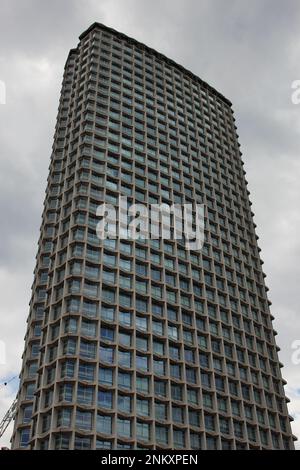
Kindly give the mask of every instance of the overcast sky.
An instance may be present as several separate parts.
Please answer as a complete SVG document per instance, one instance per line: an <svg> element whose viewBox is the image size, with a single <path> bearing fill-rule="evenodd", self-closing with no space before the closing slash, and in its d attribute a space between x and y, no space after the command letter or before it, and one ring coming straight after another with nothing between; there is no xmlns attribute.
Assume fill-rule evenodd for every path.
<svg viewBox="0 0 300 470"><path fill-rule="evenodd" d="M280 359L284 364L283 375L288 383L286 391L291 400L289 409L295 420L292 431L300 436L300 364L292 364L292 342L300 339L300 267L299 263L300 245L300 183L299 139L300 135L300 105L291 104L292 82L300 78L300 0L151 0L14 0L0 0L0 80L5 82L7 90L6 105L0 105L0 218L1 222L0 267L0 340L6 343L6 363L0 366L0 382L19 374L37 244L47 175L64 64L70 48L76 47L79 34L93 22L98 21L123 32L170 57L190 70L216 88L233 102L257 228L271 302L278 344L281 348ZM13 401L18 381L14 379L8 387L0 387L0 420ZM11 427L0 444L9 445Z"/></svg>

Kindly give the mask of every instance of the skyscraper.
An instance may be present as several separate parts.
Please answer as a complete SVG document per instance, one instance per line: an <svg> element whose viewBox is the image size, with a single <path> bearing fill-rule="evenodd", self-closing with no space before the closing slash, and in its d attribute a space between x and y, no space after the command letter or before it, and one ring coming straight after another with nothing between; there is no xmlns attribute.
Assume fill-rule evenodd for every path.
<svg viewBox="0 0 300 470"><path fill-rule="evenodd" d="M65 68L43 215L26 337L16 417L12 443L12 448L55 449L293 449L293 440L281 373L268 299L255 231L231 103L213 88L184 68L152 49L99 23L95 23L81 35L78 47L70 51ZM127 204L139 203L145 205L200 204L205 206L205 240L201 250L187 249L183 238L99 239L96 230L99 219L96 208L104 202L118 207L120 196L127 197Z"/></svg>

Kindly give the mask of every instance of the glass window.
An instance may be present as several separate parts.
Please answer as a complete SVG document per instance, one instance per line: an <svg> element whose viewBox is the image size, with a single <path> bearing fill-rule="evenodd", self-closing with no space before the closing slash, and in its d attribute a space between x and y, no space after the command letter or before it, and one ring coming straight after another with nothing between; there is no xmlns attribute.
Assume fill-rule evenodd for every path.
<svg viewBox="0 0 300 470"><path fill-rule="evenodd" d="M108 363L113 363L114 361L114 349L112 348L101 346L100 345L99 352L99 357L100 361Z"/></svg>
<svg viewBox="0 0 300 470"><path fill-rule="evenodd" d="M148 400L141 399L137 398L136 404L137 414L141 416L149 416L150 412L150 405Z"/></svg>
<svg viewBox="0 0 300 470"><path fill-rule="evenodd" d="M112 369L104 368L99 368L99 383L102 384L109 385L113 385L113 373Z"/></svg>
<svg viewBox="0 0 300 470"><path fill-rule="evenodd" d="M147 371L148 369L148 358L147 356L143 356L137 355L136 358L136 368L139 370L143 370Z"/></svg>
<svg viewBox="0 0 300 470"><path fill-rule="evenodd" d="M118 375L118 387L120 388L127 389L131 389L131 383L132 377L130 373L120 372L119 370Z"/></svg>
<svg viewBox="0 0 300 470"><path fill-rule="evenodd" d="M57 417L57 427L70 427L71 423L72 410L69 408L62 408L58 410Z"/></svg>
<svg viewBox="0 0 300 470"><path fill-rule="evenodd" d="M168 444L169 441L168 436L168 429L166 426L156 425L155 428L155 438L157 443L166 444L164 445Z"/></svg>
<svg viewBox="0 0 300 470"><path fill-rule="evenodd" d="M29 428L25 428L20 431L20 440L19 444L21 448L23 448L27 447L30 439L30 430Z"/></svg>
<svg viewBox="0 0 300 470"><path fill-rule="evenodd" d="M112 432L112 417L107 415L98 414L97 416L97 420L96 429L98 433L105 434L111 434Z"/></svg>
<svg viewBox="0 0 300 470"><path fill-rule="evenodd" d="M132 409L132 400L130 396L123 395L119 394L118 397L118 410L127 413L131 413Z"/></svg>
<svg viewBox="0 0 300 470"><path fill-rule="evenodd" d="M121 437L131 438L131 421L128 419L117 418L117 435Z"/></svg>
<svg viewBox="0 0 300 470"><path fill-rule="evenodd" d="M113 393L110 391L99 390L98 393L98 405L99 407L111 409L113 404Z"/></svg>
<svg viewBox="0 0 300 470"><path fill-rule="evenodd" d="M147 441L149 441L150 435L150 425L147 423L143 423L138 421L136 425L136 435L138 440Z"/></svg>
<svg viewBox="0 0 300 470"><path fill-rule="evenodd" d="M145 393L149 393L149 381L148 377L144 377L138 376L136 378L136 388L138 392Z"/></svg>
<svg viewBox="0 0 300 470"><path fill-rule="evenodd" d="M119 350L118 353L118 362L119 366L126 367L130 368L132 364L132 354L131 352Z"/></svg>
<svg viewBox="0 0 300 470"><path fill-rule="evenodd" d="M79 367L78 374L78 378L79 380L88 381L94 381L95 373L95 367L93 364L85 363L80 362Z"/></svg>
<svg viewBox="0 0 300 470"><path fill-rule="evenodd" d="M77 396L77 401L79 404L88 405L92 405L94 400L94 388L92 387L87 387L79 385L78 387Z"/></svg>
<svg viewBox="0 0 300 470"><path fill-rule="evenodd" d="M76 427L79 429L87 430L91 430L92 428L92 413L88 411L85 411L77 410L76 417Z"/></svg>
<svg viewBox="0 0 300 470"><path fill-rule="evenodd" d="M128 327L132 325L132 314L130 312L126 312L120 311L119 314L119 320L120 324L125 325L123 326L128 326Z"/></svg>

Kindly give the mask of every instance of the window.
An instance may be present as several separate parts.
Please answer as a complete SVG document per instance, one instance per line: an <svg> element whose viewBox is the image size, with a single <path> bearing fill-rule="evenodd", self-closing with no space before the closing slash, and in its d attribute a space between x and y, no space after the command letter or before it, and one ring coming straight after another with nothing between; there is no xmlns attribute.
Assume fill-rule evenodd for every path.
<svg viewBox="0 0 300 470"><path fill-rule="evenodd" d="M112 417L107 415L98 414L97 416L97 420L96 429L98 433L105 434L111 434L112 432Z"/></svg>
<svg viewBox="0 0 300 470"><path fill-rule="evenodd" d="M211 379L210 374L205 373L201 373L201 381L203 386L210 387L211 385Z"/></svg>
<svg viewBox="0 0 300 470"><path fill-rule="evenodd" d="M215 430L215 426L214 417L212 415L208 415L206 414L204 418L205 422L205 426L206 430L214 431Z"/></svg>
<svg viewBox="0 0 300 470"><path fill-rule="evenodd" d="M131 307L132 302L132 298L130 294L120 293L119 295L119 299L120 305L122 305L124 307Z"/></svg>
<svg viewBox="0 0 300 470"><path fill-rule="evenodd" d="M167 445L169 441L168 438L168 428L164 426L158 425L156 425L155 428L155 435L156 441L159 445L159 443Z"/></svg>
<svg viewBox="0 0 300 470"><path fill-rule="evenodd" d="M106 270L103 270L102 274L102 278L103 282L105 282L111 284L115 284L115 280L116 276L115 277L115 272L110 271Z"/></svg>
<svg viewBox="0 0 300 470"><path fill-rule="evenodd" d="M194 450L200 450L201 448L201 439L199 435L200 434L191 433L190 435L190 439L191 449Z"/></svg>
<svg viewBox="0 0 300 470"><path fill-rule="evenodd" d="M147 441L149 441L150 435L150 425L146 423L143 423L138 421L136 425L136 435L138 440Z"/></svg>
<svg viewBox="0 0 300 470"><path fill-rule="evenodd" d="M23 416L22 423L25 424L29 422L30 422L32 414L32 410L33 408L30 404L29 406L25 406L23 409Z"/></svg>
<svg viewBox="0 0 300 470"><path fill-rule="evenodd" d="M119 350L118 353L118 365L122 367L126 367L130 368L132 365L132 354L131 352Z"/></svg>
<svg viewBox="0 0 300 470"><path fill-rule="evenodd" d="M89 342L81 340L80 347L80 356L84 358L93 359L96 357L96 344L94 343Z"/></svg>
<svg viewBox="0 0 300 470"><path fill-rule="evenodd" d="M101 440L97 439L96 442L96 449L99 450L107 450L112 449L112 442L110 441Z"/></svg>
<svg viewBox="0 0 300 470"><path fill-rule="evenodd" d="M105 362L110 364L114 362L114 349L112 348L101 346L100 345L99 352L99 358L101 362Z"/></svg>
<svg viewBox="0 0 300 470"><path fill-rule="evenodd" d="M188 383L196 383L196 373L195 369L190 368L186 367L186 379Z"/></svg>
<svg viewBox="0 0 300 470"><path fill-rule="evenodd" d="M178 332L178 328L175 326L168 326L168 337L171 339L178 340L179 336Z"/></svg>
<svg viewBox="0 0 300 470"><path fill-rule="evenodd" d="M130 438L131 436L131 421L128 419L117 418L117 432L118 436L123 437Z"/></svg>
<svg viewBox="0 0 300 470"><path fill-rule="evenodd" d="M180 352L179 347L172 345L170 345L169 348L169 353L171 358L175 360L179 360L180 358Z"/></svg>
<svg viewBox="0 0 300 470"><path fill-rule="evenodd" d="M118 375L118 385L120 388L127 389L131 389L131 375L130 373L120 372L119 370Z"/></svg>
<svg viewBox="0 0 300 470"><path fill-rule="evenodd" d="M165 375L165 364L163 360L153 360L153 370L155 374L160 375Z"/></svg>
<svg viewBox="0 0 300 470"><path fill-rule="evenodd" d="M99 382L100 384L109 385L113 385L113 373L112 369L104 368L99 368Z"/></svg>
<svg viewBox="0 0 300 470"><path fill-rule="evenodd" d="M184 421L184 419L183 408L175 406L173 406L172 409L172 417L173 421L179 423L183 423Z"/></svg>
<svg viewBox="0 0 300 470"><path fill-rule="evenodd" d="M79 367L78 374L78 378L79 380L88 381L94 381L95 371L95 366L91 364L85 363L80 362Z"/></svg>
<svg viewBox="0 0 300 470"><path fill-rule="evenodd" d="M120 332L119 335L119 343L125 346L130 347L131 345L131 334L123 332ZM146 349L147 351L147 348Z"/></svg>
<svg viewBox="0 0 300 470"><path fill-rule="evenodd" d="M143 331L147 331L148 327L148 322L147 318L144 317L136 316L136 328Z"/></svg>
<svg viewBox="0 0 300 470"><path fill-rule="evenodd" d="M130 413L132 409L132 401L130 396L123 395L119 394L118 397L118 410L126 413Z"/></svg>
<svg viewBox="0 0 300 470"><path fill-rule="evenodd" d="M220 428L221 433L225 434L229 434L230 431L229 422L228 420L224 418L220 418L219 420Z"/></svg>
<svg viewBox="0 0 300 470"><path fill-rule="evenodd" d="M74 377L74 373L75 363L74 361L66 361L61 364L61 378L70 378Z"/></svg>
<svg viewBox="0 0 300 470"><path fill-rule="evenodd" d="M149 401L147 400L139 399L137 398L136 404L137 414L141 416L149 416L150 412L150 408Z"/></svg>
<svg viewBox="0 0 300 470"><path fill-rule="evenodd" d="M91 336L89 337L95 338L96 334L96 323L94 322L83 320L82 319L81 327L81 331L82 335L87 336Z"/></svg>
<svg viewBox="0 0 300 470"><path fill-rule="evenodd" d="M77 410L76 417L76 426L78 429L87 430L91 430L92 428L92 413L88 411L85 411Z"/></svg>
<svg viewBox="0 0 300 470"><path fill-rule="evenodd" d="M194 426L195 427L200 427L200 413L192 409L190 409L189 412L189 421L190 425Z"/></svg>
<svg viewBox="0 0 300 470"><path fill-rule="evenodd" d="M115 333L113 329L112 328L102 327L101 328L101 334L100 336L103 340L112 342L114 341Z"/></svg>
<svg viewBox="0 0 300 470"><path fill-rule="evenodd" d="M140 263L136 263L136 273L142 276L146 276L147 274L147 265L142 264Z"/></svg>
<svg viewBox="0 0 300 470"><path fill-rule="evenodd" d="M146 377L137 376L136 381L136 388L138 392L145 393L149 393L149 379Z"/></svg>
<svg viewBox="0 0 300 470"><path fill-rule="evenodd" d="M172 399L180 401L182 401L183 392L182 390L182 386L173 384L171 386L171 395Z"/></svg>
<svg viewBox="0 0 300 470"><path fill-rule="evenodd" d="M55 445L55 450L68 450L69 448L70 435L60 433L55 435L55 442L54 447Z"/></svg>
<svg viewBox="0 0 300 470"><path fill-rule="evenodd" d="M143 351L148 351L148 341L147 339L143 337L137 336L136 339L136 348Z"/></svg>
<svg viewBox="0 0 300 470"><path fill-rule="evenodd" d="M60 386L59 395L59 400L61 401L72 402L73 398L73 385L71 384L63 384Z"/></svg>
<svg viewBox="0 0 300 470"><path fill-rule="evenodd" d="M108 302L113 303L115 302L115 292L111 290L103 288L102 291L102 299Z"/></svg>
<svg viewBox="0 0 300 470"><path fill-rule="evenodd" d="M158 321L152 320L152 330L154 334L159 335L163 335L163 323L160 321Z"/></svg>
<svg viewBox="0 0 300 470"><path fill-rule="evenodd" d="M244 437L243 432L243 424L239 422L234 422L234 432L235 436L239 438L243 438Z"/></svg>
<svg viewBox="0 0 300 470"><path fill-rule="evenodd" d="M79 404L88 405L92 405L94 400L94 388L92 387L85 387L80 385L78 386L77 397L77 401Z"/></svg>
<svg viewBox="0 0 300 470"><path fill-rule="evenodd" d="M165 346L163 342L153 340L153 353L160 356L164 355L165 351Z"/></svg>
<svg viewBox="0 0 300 470"><path fill-rule="evenodd" d="M125 325L123 326L128 326L128 327L132 325L132 314L130 312L126 312L120 311L119 314L119 320L120 324Z"/></svg>
<svg viewBox="0 0 300 470"><path fill-rule="evenodd" d="M114 321L115 315L115 310L113 307L109 307L103 306L101 308L100 318L104 320L110 321Z"/></svg>
<svg viewBox="0 0 300 470"><path fill-rule="evenodd" d="M30 439L30 430L29 428L25 428L20 431L20 439L19 444L21 448L23 448L27 447Z"/></svg>
<svg viewBox="0 0 300 470"><path fill-rule="evenodd" d="M177 448L184 448L185 444L185 432L180 430L175 430L173 431L174 447Z"/></svg>
<svg viewBox="0 0 300 470"><path fill-rule="evenodd" d="M68 408L61 408L63 409L59 409L57 415L57 427L70 427L71 423L72 410Z"/></svg>
<svg viewBox="0 0 300 470"><path fill-rule="evenodd" d="M109 391L98 390L98 406L104 408L110 409L112 408L113 400L113 393Z"/></svg>

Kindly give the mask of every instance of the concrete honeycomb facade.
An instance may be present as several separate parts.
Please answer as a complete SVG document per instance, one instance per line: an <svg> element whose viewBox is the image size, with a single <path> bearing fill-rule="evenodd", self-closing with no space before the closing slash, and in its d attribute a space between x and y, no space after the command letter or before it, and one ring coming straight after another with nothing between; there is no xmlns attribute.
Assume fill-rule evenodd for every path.
<svg viewBox="0 0 300 470"><path fill-rule="evenodd" d="M96 22L82 34L77 48L70 51L65 68L43 215L26 337L12 447L26 449L294 449L293 440L282 376L265 283L231 103L213 88L168 58L140 43ZM205 205L205 242L202 251L187 251L181 240L99 240L96 235L96 209L102 201L117 204L119 195L127 196L128 201L146 204L197 203Z"/></svg>

